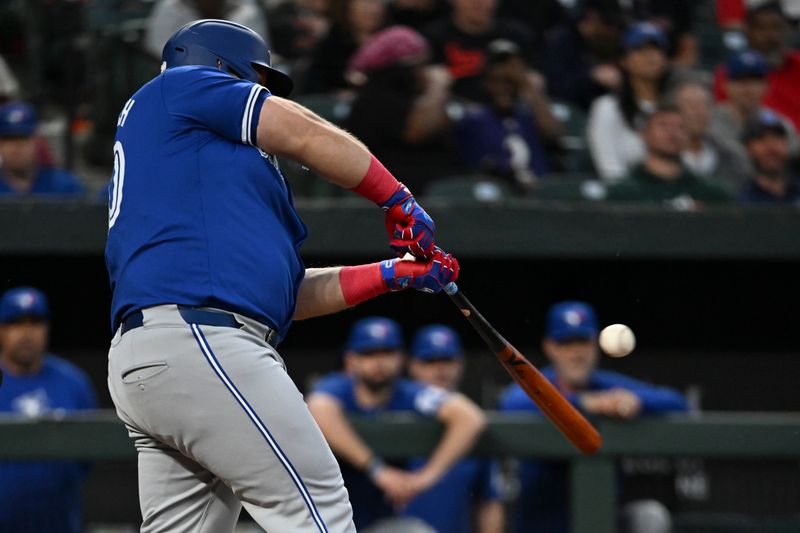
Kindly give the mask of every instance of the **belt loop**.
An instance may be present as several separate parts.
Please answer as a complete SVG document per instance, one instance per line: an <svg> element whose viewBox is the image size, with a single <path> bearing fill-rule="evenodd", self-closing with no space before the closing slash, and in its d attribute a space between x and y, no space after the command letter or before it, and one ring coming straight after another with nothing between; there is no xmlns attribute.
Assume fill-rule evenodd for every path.
<svg viewBox="0 0 800 533"><path fill-rule="evenodd" d="M267 326L267 334L265 338L265 341L274 348L277 348L278 340L277 335L277 331Z"/></svg>

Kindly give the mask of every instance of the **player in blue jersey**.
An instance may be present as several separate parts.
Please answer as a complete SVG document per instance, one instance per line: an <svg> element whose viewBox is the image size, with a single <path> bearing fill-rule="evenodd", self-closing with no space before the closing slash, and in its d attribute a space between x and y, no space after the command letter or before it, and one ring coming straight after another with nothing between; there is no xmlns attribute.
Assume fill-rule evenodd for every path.
<svg viewBox="0 0 800 533"><path fill-rule="evenodd" d="M35 135L38 121L35 109L28 104L21 102L11 102L0 106L0 196L13 195L37 195L80 196L85 193L85 189L77 177L66 171L40 165L37 159L37 139Z"/></svg>
<svg viewBox="0 0 800 533"><path fill-rule="evenodd" d="M400 327L395 321L380 317L371 317L356 322L351 330L344 357L345 372L330 375L317 383L308 399L309 407L334 452L340 457L346 485L350 494L356 526L360 529L401 510L417 495L434 486L471 447L485 425L483 414L477 406L461 394L401 378L404 362L403 342ZM440 420L446 427L438 446L425 461L418 461L413 472L405 461L388 464L378 457L356 433L346 418L347 413L369 416L392 411L409 411Z"/></svg>
<svg viewBox="0 0 800 533"><path fill-rule="evenodd" d="M631 419L641 416L688 411L688 404L683 395L672 389L654 386L615 372L597 369L599 354L597 342L598 322L593 308L584 302L566 301L554 305L548 312L545 338L542 345L545 354L553 365L544 369L543 374L556 385L560 392L586 415L605 416L621 419ZM567 464L541 461L522 461L519 468L520 492L516 507L516 531L520 533L567 533L569 529L567 483ZM499 408L504 411L539 411L536 406L518 385L512 384L502 395ZM662 531L654 526L639 531L645 532Z"/></svg>
<svg viewBox="0 0 800 533"><path fill-rule="evenodd" d="M118 118L114 150L114 174L109 190L109 214L106 259L112 290L112 328L115 333L109 353L109 387L113 401L138 449L140 502L144 532L232 532L243 504L260 526L269 531L353 531L352 512L337 463L275 348L293 321L336 312L383 293L408 288L436 292L458 276L458 261L435 246L434 223L412 196L356 139L285 98L293 87L289 77L271 68L269 51L262 38L247 28L227 21L205 20L188 24L176 32L164 46L162 73L139 89L124 106ZM277 166L276 155L293 159L334 183L370 199L383 208L391 245L397 254L413 253L418 261L394 259L361 266L305 269L299 251L308 231L294 208L291 190ZM343 239L348 239L347 227L339 229Z"/></svg>
<svg viewBox="0 0 800 533"><path fill-rule="evenodd" d="M49 309L46 297L41 291L28 287L19 287L8 291L0 297L0 369L4 378L0 390L0 412L13 414L23 417L34 417L97 408L97 403L94 391L86 375L79 369L65 360L47 353L49 330ZM79 533L82 529L80 507L80 486L88 467L79 463L63 461L11 462L0 462L0 530L4 533Z"/></svg>
<svg viewBox="0 0 800 533"><path fill-rule="evenodd" d="M434 527L438 533L466 533L471 531L472 514L471 510L473 503L477 504L477 533L501 533L504 529L504 512L498 487L500 480L499 465L489 460L474 458L465 458L454 465L437 483L410 502L404 513L409 516L417 517ZM414 336L410 349L409 375L416 381L451 391L457 390L463 374L464 364L462 344L457 332L446 325L432 324L419 329ZM424 464L424 459L412 460L409 465L413 470Z"/></svg>

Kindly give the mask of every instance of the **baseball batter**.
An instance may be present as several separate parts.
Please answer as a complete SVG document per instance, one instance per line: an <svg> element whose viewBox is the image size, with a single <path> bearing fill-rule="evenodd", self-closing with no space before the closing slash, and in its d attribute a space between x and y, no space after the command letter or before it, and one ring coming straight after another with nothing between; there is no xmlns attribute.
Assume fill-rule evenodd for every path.
<svg viewBox="0 0 800 533"><path fill-rule="evenodd" d="M176 32L164 46L162 72L130 97L119 115L114 149L114 174L109 190L109 231L105 255L112 289L112 327L115 332L109 352L109 390L138 451L140 499L144 532L233 532L242 504L261 527L272 532L354 532L351 508L337 463L275 349L293 320L333 313L388 291L413 288L434 293L458 277L458 261L435 246L435 224L409 193L357 140L286 98L293 85L287 76L271 68L269 51L263 40L250 29L226 21L208 20L192 22ZM398 255L412 253L419 261L395 259L351 267L305 269L298 251L308 232L294 208L291 192L276 163L276 155L290 157L341 187L353 190L384 208L391 246Z"/></svg>

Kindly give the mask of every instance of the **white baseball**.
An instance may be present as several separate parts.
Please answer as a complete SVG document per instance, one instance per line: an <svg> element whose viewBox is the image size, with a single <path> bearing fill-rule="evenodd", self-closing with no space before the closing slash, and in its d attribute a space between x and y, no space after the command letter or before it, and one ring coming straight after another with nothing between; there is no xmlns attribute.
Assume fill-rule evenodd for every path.
<svg viewBox="0 0 800 533"><path fill-rule="evenodd" d="M635 349L636 341L633 331L627 326L623 324L612 324L603 329L600 333L599 338L599 344L602 350L611 357L625 357Z"/></svg>

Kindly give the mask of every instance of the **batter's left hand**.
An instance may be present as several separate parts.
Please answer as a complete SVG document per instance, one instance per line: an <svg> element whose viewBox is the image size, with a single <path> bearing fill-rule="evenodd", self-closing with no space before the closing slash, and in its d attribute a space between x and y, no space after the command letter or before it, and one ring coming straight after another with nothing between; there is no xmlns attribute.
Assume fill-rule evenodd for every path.
<svg viewBox="0 0 800 533"><path fill-rule="evenodd" d="M438 293L447 284L458 279L459 271L459 265L457 259L436 246L429 260L394 259L381 262L380 266L383 279L390 291L397 291L411 288L425 292Z"/></svg>
<svg viewBox="0 0 800 533"><path fill-rule="evenodd" d="M390 240L390 246L400 257L407 253L422 258L430 258L434 251L435 225L432 219L427 213L416 201L414 197L404 185L381 206L385 212L385 224Z"/></svg>

